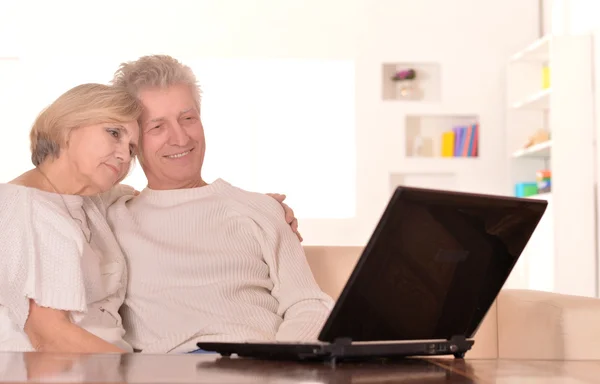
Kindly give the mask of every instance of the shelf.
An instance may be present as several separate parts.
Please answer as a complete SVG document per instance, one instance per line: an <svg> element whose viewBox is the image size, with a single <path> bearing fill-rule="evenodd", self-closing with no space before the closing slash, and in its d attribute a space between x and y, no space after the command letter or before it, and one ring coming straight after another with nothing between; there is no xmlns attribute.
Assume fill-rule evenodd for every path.
<svg viewBox="0 0 600 384"><path fill-rule="evenodd" d="M546 193L543 193L529 196L525 197L529 199L534 199L550 201L552 197L552 193L550 192Z"/></svg>
<svg viewBox="0 0 600 384"><path fill-rule="evenodd" d="M550 44L551 36L547 35L539 39L534 42L527 47L513 55L510 59L511 62L546 62L549 60L550 52Z"/></svg>
<svg viewBox="0 0 600 384"><path fill-rule="evenodd" d="M405 140L405 154L407 158L426 159L431 159L436 158L450 161L456 158L464 158L468 156L446 157L442 156L442 147L444 134L447 140L453 140L452 142L448 142L451 155L461 147L471 145L476 149L479 145L479 138L481 134L479 124L479 117L476 115L411 115L406 115L404 128ZM459 146L457 140L462 138L461 143L468 142ZM471 142L471 136L467 135L472 132L473 137ZM454 133L454 137L446 135Z"/></svg>
<svg viewBox="0 0 600 384"><path fill-rule="evenodd" d="M511 106L515 109L525 109L544 110L549 108L551 89L552 88L548 88L535 93L523 100L515 103Z"/></svg>
<svg viewBox="0 0 600 384"><path fill-rule="evenodd" d="M551 155L551 151L552 141L551 140L536 144L527 148L522 149L517 151L513 153L512 157L517 158L549 158Z"/></svg>

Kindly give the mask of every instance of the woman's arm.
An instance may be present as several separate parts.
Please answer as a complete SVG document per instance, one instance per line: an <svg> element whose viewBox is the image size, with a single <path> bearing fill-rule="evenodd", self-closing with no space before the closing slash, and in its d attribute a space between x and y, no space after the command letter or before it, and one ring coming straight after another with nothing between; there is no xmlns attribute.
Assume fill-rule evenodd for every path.
<svg viewBox="0 0 600 384"><path fill-rule="evenodd" d="M30 299L29 302L29 315L25 324L24 330L36 351L41 352L86 353L125 353L125 351L81 328L70 321L68 312L40 306Z"/></svg>
<svg viewBox="0 0 600 384"><path fill-rule="evenodd" d="M82 264L84 241L81 231L71 217L51 202L35 195L32 189L0 188L0 204L3 208L0 218L0 248L2 252L0 259L0 306L6 308L11 322L26 335L35 350L43 351L84 353L89 352L126 352L71 323L71 313L84 313L88 309L86 293L85 277ZM11 333L18 332L15 328Z"/></svg>

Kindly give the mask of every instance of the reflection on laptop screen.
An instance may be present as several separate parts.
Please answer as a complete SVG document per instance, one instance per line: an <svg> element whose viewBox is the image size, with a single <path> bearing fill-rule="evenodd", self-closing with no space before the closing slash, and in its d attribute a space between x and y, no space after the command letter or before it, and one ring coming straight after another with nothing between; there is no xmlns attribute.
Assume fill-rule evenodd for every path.
<svg viewBox="0 0 600 384"><path fill-rule="evenodd" d="M337 337L350 337L354 341L446 339L456 335L470 337L493 302L534 230L545 209L545 205L530 201L485 197L477 197L428 191L401 189L393 197L359 263L321 335L321 341L332 341Z"/></svg>

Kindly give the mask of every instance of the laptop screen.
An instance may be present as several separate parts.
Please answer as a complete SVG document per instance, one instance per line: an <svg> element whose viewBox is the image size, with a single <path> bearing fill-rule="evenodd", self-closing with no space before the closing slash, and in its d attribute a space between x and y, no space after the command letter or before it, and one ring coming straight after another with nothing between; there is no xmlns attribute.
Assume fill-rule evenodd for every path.
<svg viewBox="0 0 600 384"><path fill-rule="evenodd" d="M531 200L399 187L395 192L320 335L321 341L332 341L339 337L348 337L355 341L372 341L446 339L459 335L471 337L494 301L546 209L547 202Z"/></svg>

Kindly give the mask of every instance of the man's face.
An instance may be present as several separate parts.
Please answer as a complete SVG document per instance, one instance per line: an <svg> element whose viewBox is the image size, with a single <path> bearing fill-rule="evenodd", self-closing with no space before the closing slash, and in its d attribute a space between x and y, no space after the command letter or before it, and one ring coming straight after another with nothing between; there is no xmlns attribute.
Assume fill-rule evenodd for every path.
<svg viewBox="0 0 600 384"><path fill-rule="evenodd" d="M141 164L148 181L149 187L153 189L176 189L202 185L201 172L205 151L205 140L203 128L190 86L181 84L171 86L167 88L147 88L139 92L139 96L144 107L144 111L140 119L140 127L142 132L141 149L142 159Z"/></svg>

